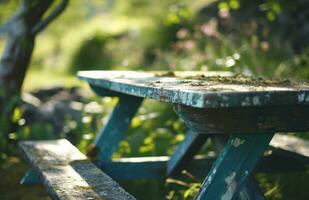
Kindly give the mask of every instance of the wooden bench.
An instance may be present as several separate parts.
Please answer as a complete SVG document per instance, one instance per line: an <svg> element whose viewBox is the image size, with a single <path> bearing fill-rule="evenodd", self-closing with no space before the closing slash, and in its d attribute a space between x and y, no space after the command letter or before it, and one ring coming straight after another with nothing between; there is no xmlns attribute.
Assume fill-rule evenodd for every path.
<svg viewBox="0 0 309 200"><path fill-rule="evenodd" d="M129 194L123 189L113 180L99 169L89 160L75 147L70 142L65 139L58 139L60 140L32 141L24 141L19 143L19 146L24 156L31 165L33 170L39 175L41 181L46 188L52 199L71 200L96 200L100 199L111 200L134 200L135 198Z"/></svg>

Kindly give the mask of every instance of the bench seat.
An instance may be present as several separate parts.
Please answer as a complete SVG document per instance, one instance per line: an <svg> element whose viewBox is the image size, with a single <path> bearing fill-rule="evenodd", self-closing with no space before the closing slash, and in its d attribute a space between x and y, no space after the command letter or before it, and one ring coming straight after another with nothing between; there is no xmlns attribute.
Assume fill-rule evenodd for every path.
<svg viewBox="0 0 309 200"><path fill-rule="evenodd" d="M112 200L131 200L136 199L123 189L111 178L99 169L89 160L78 149L65 139L58 139L60 140L30 141L24 141L19 143L19 146L24 156L31 165L33 170L39 175L41 181L46 188L48 192L53 199L70 200L95 200L99 199Z"/></svg>

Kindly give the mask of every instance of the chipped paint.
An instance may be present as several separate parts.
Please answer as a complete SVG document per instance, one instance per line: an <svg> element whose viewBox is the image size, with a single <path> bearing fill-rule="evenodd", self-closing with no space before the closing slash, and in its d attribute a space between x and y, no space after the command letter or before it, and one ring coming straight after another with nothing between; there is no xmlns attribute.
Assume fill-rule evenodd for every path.
<svg viewBox="0 0 309 200"><path fill-rule="evenodd" d="M246 97L244 101L241 102L241 106L247 106L251 105L250 98L248 97Z"/></svg>
<svg viewBox="0 0 309 200"><path fill-rule="evenodd" d="M260 104L260 100L259 97L255 96L254 95L252 102L253 100L253 105L259 105Z"/></svg>
<svg viewBox="0 0 309 200"><path fill-rule="evenodd" d="M235 180L236 174L236 172L232 172L231 174L224 179L227 186L226 187L226 192L222 195L221 200L231 200L236 190L237 186L237 184Z"/></svg>
<svg viewBox="0 0 309 200"><path fill-rule="evenodd" d="M233 140L232 141L232 145L237 148L239 146L245 142L245 140L242 140L237 137Z"/></svg>
<svg viewBox="0 0 309 200"><path fill-rule="evenodd" d="M281 82L271 81L262 82L262 85L255 85L261 80L257 78L253 85L249 82L243 81L239 81L236 76L236 81L228 82L234 84L225 84L225 79L219 79L211 84L198 84L196 87L189 84L195 81L199 82L202 80L193 80L194 76L189 81L185 79L177 79L169 77L156 77L156 73L148 73L128 71L86 71L77 73L80 79L88 81L91 85L95 85L103 89L107 89L117 92L141 97L157 99L165 102L178 103L199 108L206 108L229 107L270 105L285 104L283 105L294 104L309 104L309 84L305 83L298 85L291 84L287 89L285 81Z"/></svg>
<svg viewBox="0 0 309 200"><path fill-rule="evenodd" d="M302 93L298 94L298 102L303 102L305 99L305 93Z"/></svg>

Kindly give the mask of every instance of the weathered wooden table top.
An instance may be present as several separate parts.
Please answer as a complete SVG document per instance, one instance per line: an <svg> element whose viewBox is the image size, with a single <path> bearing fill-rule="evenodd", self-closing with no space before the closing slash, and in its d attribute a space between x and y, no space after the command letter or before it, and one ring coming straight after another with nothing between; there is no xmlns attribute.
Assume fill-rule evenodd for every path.
<svg viewBox="0 0 309 200"><path fill-rule="evenodd" d="M199 108L233 107L256 106L291 105L309 105L309 83L303 82L298 82L287 80L274 80L240 75L238 74L234 75L228 72L149 72L127 71L80 71L77 76L92 85L118 92L141 97L150 98L166 102L176 103Z"/></svg>

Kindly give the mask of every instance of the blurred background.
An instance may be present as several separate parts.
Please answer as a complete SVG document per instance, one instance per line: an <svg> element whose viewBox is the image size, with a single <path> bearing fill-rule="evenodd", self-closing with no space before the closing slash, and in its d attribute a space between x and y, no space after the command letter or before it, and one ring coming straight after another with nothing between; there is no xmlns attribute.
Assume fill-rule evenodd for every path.
<svg viewBox="0 0 309 200"><path fill-rule="evenodd" d="M65 11L36 38L36 44L29 69L23 87L22 104L14 110L13 119L16 123L16 131L9 134L9 146L0 152L0 199L50 199L41 187L19 186L18 182L28 166L18 157L16 145L19 140L37 139L67 138L85 153L90 146L96 134L104 123L117 99L96 97L87 86L76 78L76 71L97 69L108 70L200 70L204 71L217 70L276 78L309 80L309 4L308 0L194 0L190 1L180 0L71 0ZM147 100L134 118L130 128L114 157L170 155L180 141L184 139L185 126L173 112L171 106ZM120 182L127 190L139 199L192 199L202 181L199 177L191 177L184 174L182 179L138 180L133 183ZM267 198L271 200L283 199L308 200L309 170L299 173L255 174ZM0 0L0 26L4 25L19 7L19 0ZM2 53L5 43L5 37L0 37L0 49ZM207 143L201 153L212 150L211 144ZM308 134L290 133L308 139Z"/></svg>

